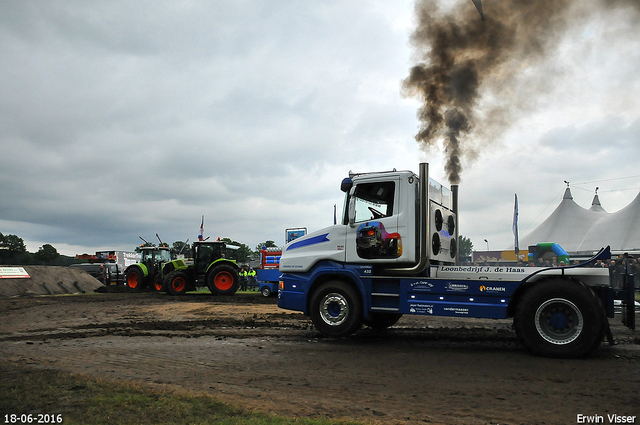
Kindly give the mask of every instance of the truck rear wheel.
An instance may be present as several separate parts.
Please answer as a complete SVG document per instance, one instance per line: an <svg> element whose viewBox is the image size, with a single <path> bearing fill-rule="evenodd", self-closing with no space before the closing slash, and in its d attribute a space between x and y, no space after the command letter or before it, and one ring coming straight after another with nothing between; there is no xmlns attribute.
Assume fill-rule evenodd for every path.
<svg viewBox="0 0 640 425"><path fill-rule="evenodd" d="M517 307L514 319L514 327L519 339L527 349L535 354L552 357L573 358L583 357L599 346L603 339L605 330L606 318L600 301L590 289L577 282L564 279L552 279L537 284L524 294Z"/></svg>
<svg viewBox="0 0 640 425"><path fill-rule="evenodd" d="M362 324L362 303L358 293L352 287L345 283L340 281L330 281L321 285L314 293L311 299L310 305L311 309L310 314L313 324L322 334L332 337L341 337L350 335L359 329Z"/></svg>
<svg viewBox="0 0 640 425"><path fill-rule="evenodd" d="M213 294L222 295L232 295L237 292L239 285L239 276L237 270L231 266L226 264L222 264L214 267L206 276L206 282L209 289Z"/></svg>
<svg viewBox="0 0 640 425"><path fill-rule="evenodd" d="M133 290L138 291L142 290L145 286L145 277L143 272L141 268L137 266L129 267L125 273L125 285L129 288Z"/></svg>
<svg viewBox="0 0 640 425"><path fill-rule="evenodd" d="M165 285L171 295L182 295L186 293L189 288L188 276L184 271L178 270L176 271L170 272L165 281Z"/></svg>
<svg viewBox="0 0 640 425"><path fill-rule="evenodd" d="M374 329L385 329L395 325L402 316L402 314L398 313L392 313L372 312L369 319L364 319L363 323L367 326Z"/></svg>

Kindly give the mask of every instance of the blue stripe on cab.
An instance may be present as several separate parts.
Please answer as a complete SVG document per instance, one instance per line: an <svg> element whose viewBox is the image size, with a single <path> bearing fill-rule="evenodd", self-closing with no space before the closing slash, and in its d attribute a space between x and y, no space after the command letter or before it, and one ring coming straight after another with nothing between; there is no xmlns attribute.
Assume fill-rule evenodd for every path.
<svg viewBox="0 0 640 425"><path fill-rule="evenodd" d="M328 233L320 235L306 239L294 242L287 247L287 250L295 249L324 242L328 242L329 240L327 237Z"/></svg>

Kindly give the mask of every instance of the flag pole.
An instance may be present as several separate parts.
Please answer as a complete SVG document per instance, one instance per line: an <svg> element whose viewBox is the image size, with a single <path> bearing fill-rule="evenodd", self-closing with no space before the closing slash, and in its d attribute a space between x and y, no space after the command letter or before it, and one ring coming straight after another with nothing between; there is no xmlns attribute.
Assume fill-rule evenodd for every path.
<svg viewBox="0 0 640 425"><path fill-rule="evenodd" d="M519 253L519 246L518 225L518 201L517 192L515 195L514 209L513 224L513 230L515 242L515 254L518 255Z"/></svg>

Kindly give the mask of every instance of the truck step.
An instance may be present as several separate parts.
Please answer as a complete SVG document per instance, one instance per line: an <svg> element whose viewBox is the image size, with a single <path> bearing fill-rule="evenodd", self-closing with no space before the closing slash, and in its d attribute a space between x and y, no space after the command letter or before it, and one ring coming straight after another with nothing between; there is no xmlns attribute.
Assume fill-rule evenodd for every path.
<svg viewBox="0 0 640 425"><path fill-rule="evenodd" d="M375 311L394 312L398 312L399 310L399 308L386 307L371 307L370 311Z"/></svg>

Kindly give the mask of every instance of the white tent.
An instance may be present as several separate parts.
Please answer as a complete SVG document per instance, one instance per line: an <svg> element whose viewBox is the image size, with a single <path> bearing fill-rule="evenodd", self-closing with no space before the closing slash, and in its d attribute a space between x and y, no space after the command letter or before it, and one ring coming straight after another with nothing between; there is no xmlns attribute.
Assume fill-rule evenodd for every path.
<svg viewBox="0 0 640 425"><path fill-rule="evenodd" d="M561 202L549 217L535 229L520 240L520 246L523 248L543 242L556 242L570 254L581 254L590 255L608 244L613 252L640 252L640 194L626 207L616 213L607 213L601 205L597 193L594 197L591 207L587 209L580 206L574 201L568 186Z"/></svg>

